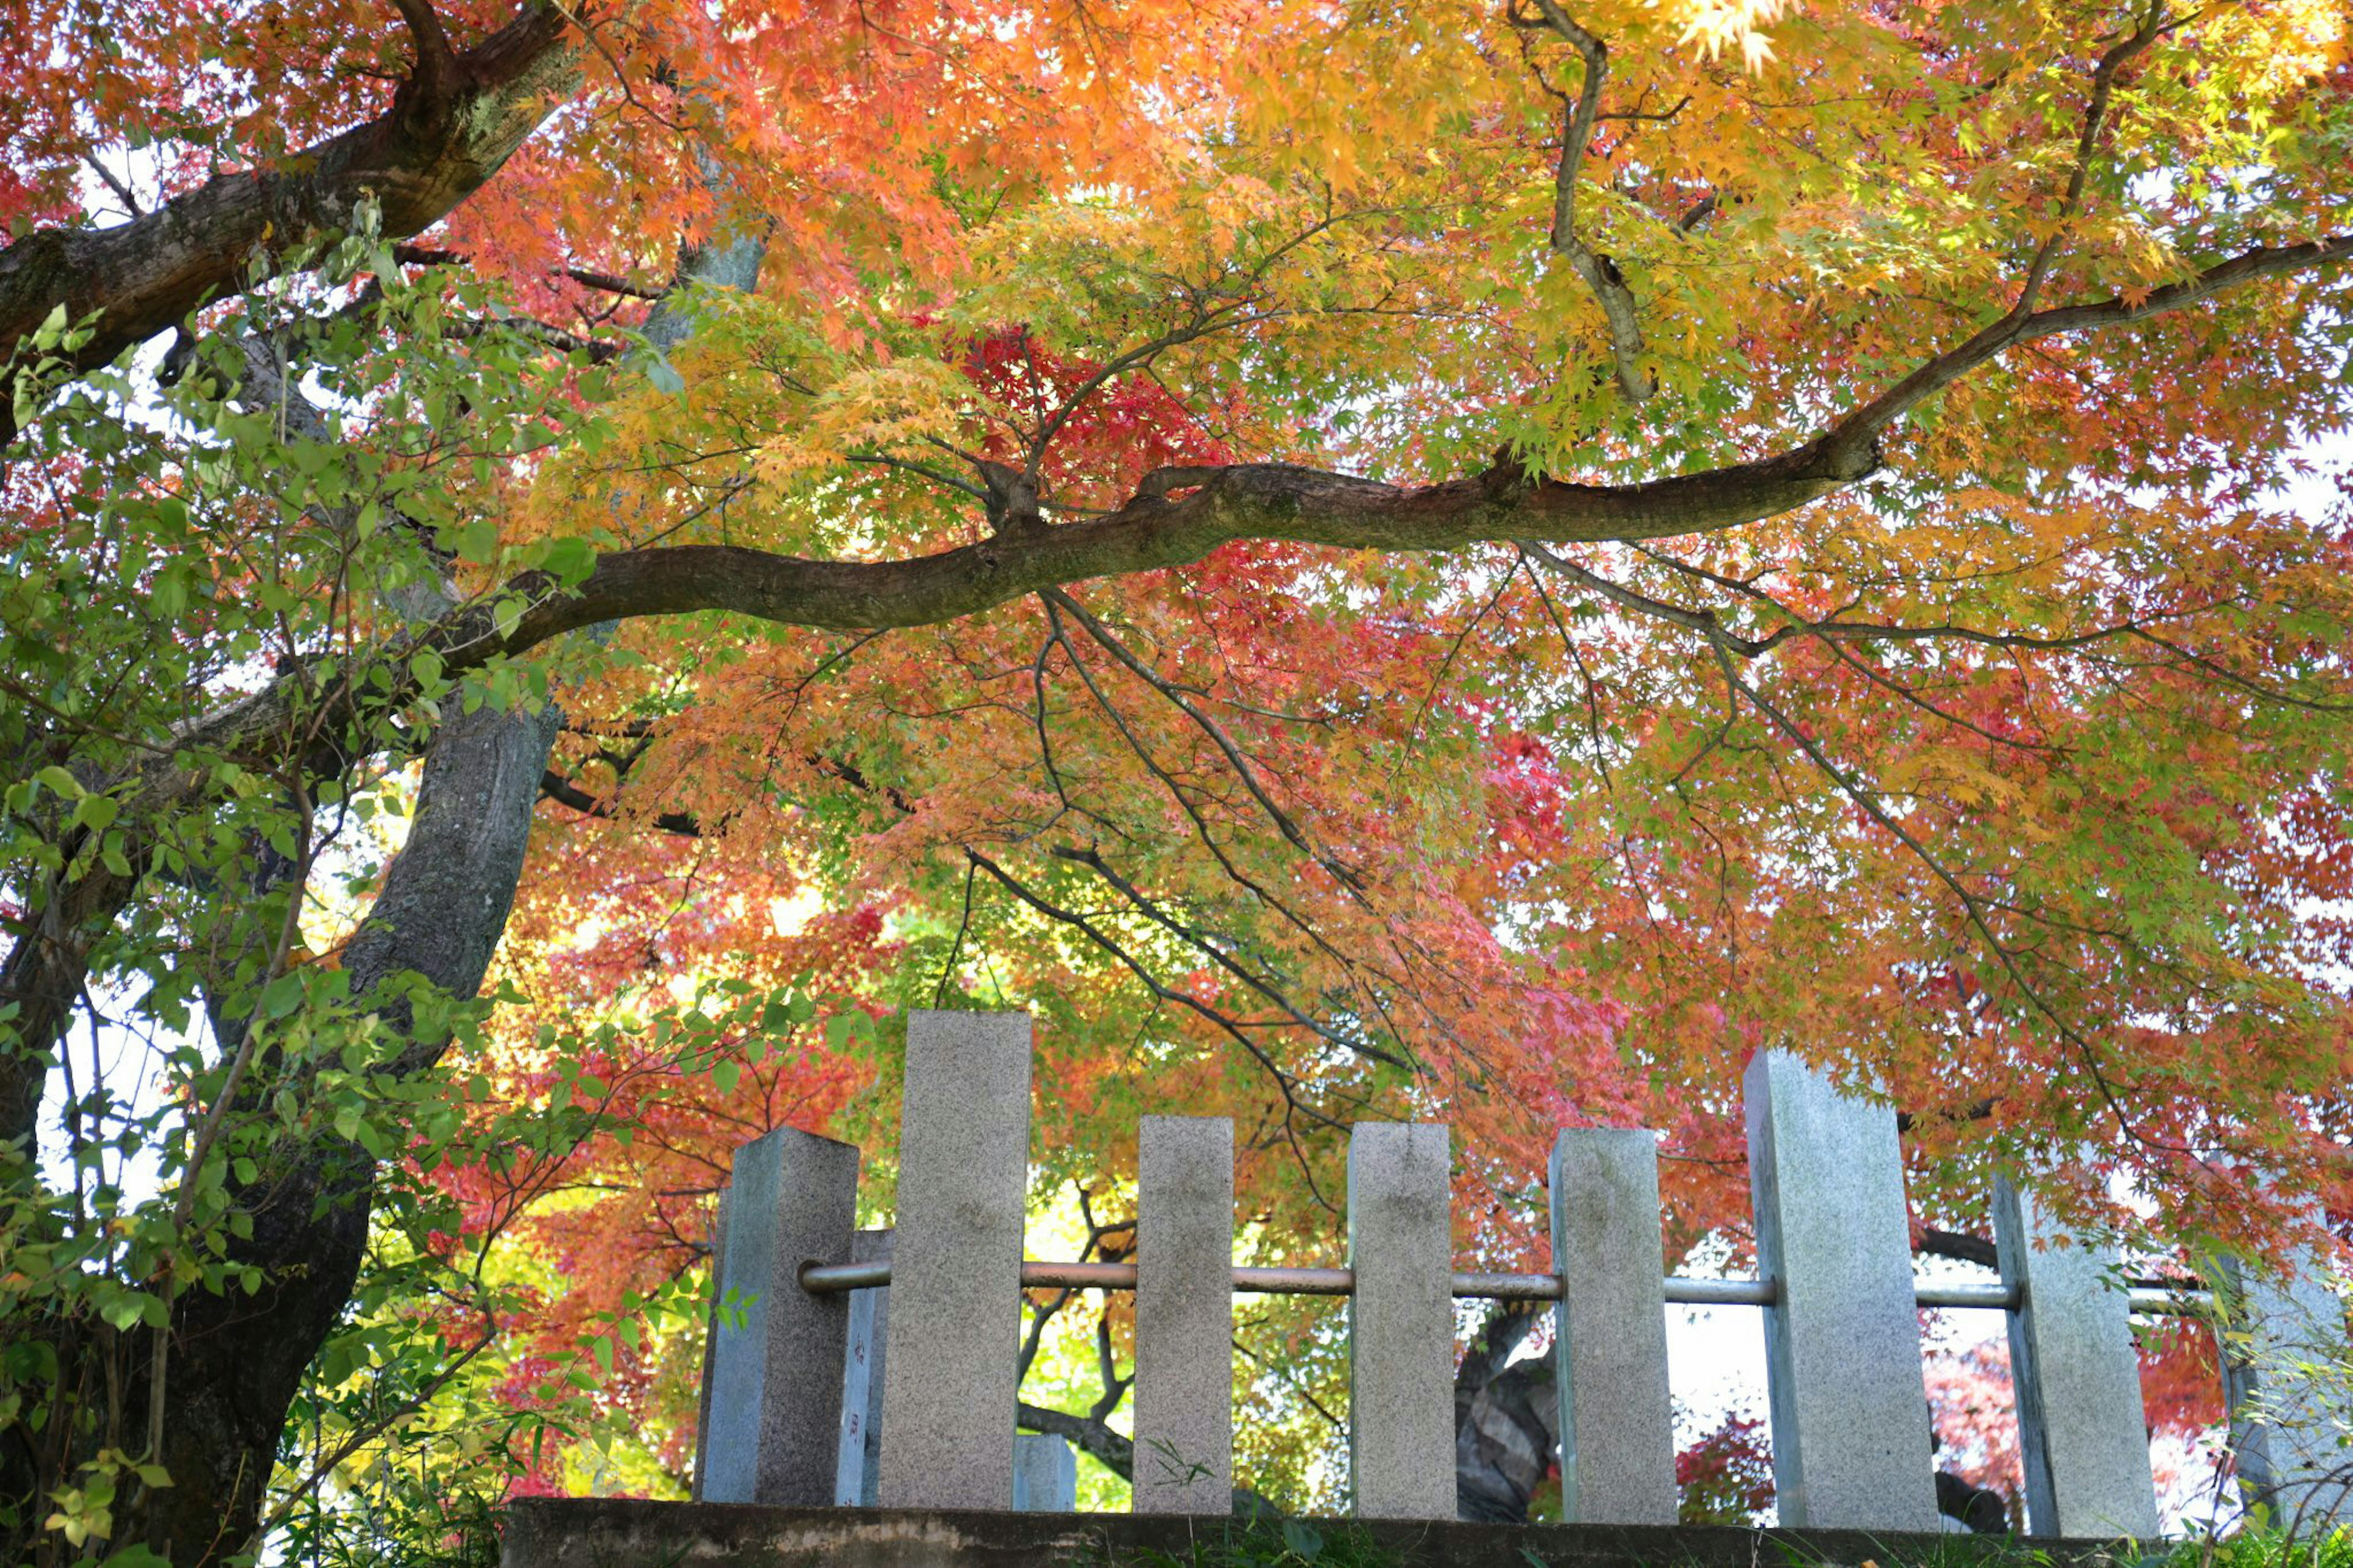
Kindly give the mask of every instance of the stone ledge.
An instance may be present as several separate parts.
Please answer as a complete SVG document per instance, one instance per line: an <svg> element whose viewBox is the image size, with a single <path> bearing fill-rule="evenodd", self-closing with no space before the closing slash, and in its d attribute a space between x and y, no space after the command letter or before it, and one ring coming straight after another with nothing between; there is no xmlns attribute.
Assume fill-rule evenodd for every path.
<svg viewBox="0 0 2353 1568"><path fill-rule="evenodd" d="M1221 1516L1087 1514L778 1508L617 1500L516 1500L502 1511L502 1568L1008 1568L1065 1564L1074 1568L1231 1568L1306 1561L1284 1554L1281 1526ZM2136 1563L2140 1554L2126 1543L1861 1531L1580 1525L1505 1526L1445 1521L1302 1520L1324 1541L1318 1560L1338 1568L1856 1568L1867 1563L1880 1568L2107 1568Z"/></svg>

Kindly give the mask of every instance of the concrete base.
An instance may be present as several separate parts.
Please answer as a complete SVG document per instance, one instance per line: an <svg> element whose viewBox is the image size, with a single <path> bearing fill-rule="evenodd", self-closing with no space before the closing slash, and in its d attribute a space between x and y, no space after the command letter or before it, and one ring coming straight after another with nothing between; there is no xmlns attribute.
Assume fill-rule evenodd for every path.
<svg viewBox="0 0 2353 1568"><path fill-rule="evenodd" d="M1283 1525L1208 1515L1033 1514L985 1511L804 1509L610 1500L516 1500L503 1510L503 1568L1008 1568L1053 1564L1108 1568L1140 1561L1213 1568L1282 1560ZM1754 1568L1758 1563L1849 1568L1873 1562L1882 1568L2027 1568L2031 1545L2035 1568L2110 1568L2135 1563L2140 1554L2117 1543L1836 1531L1754 1531L1733 1528L1610 1525L1501 1526L1451 1521L1316 1520L1291 1521L1321 1536L1332 1562L1398 1568Z"/></svg>

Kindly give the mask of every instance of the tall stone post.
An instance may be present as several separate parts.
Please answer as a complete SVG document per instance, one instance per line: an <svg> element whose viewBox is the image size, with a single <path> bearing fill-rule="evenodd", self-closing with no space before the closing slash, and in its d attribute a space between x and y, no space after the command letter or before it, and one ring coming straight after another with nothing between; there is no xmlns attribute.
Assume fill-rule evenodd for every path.
<svg viewBox="0 0 2353 1568"><path fill-rule="evenodd" d="M1766 1341L1777 1500L1784 1526L1937 1531L1931 1446L1900 1156L1892 1110L1837 1094L1828 1080L1786 1052L1760 1052L1749 1062L1744 1084L1757 1251L1764 1274L1778 1284L1777 1302L1766 1310Z"/></svg>
<svg viewBox="0 0 2353 1568"><path fill-rule="evenodd" d="M887 1508L1007 1509L1012 1502L1017 1345L1029 1148L1031 1033L1027 1015L917 1011L909 1019L887 1358L892 1373L884 1388L879 1501Z"/></svg>
<svg viewBox="0 0 2353 1568"><path fill-rule="evenodd" d="M1995 1187L1994 1227L2003 1281L2019 1292L2020 1307L2010 1315L2009 1334L2030 1528L2035 1535L2155 1540L2159 1527L2137 1352L2131 1334L2128 1295L2121 1284L2114 1249L2082 1245L2053 1246L2052 1226L2033 1199L2004 1182Z"/></svg>
<svg viewBox="0 0 2353 1568"><path fill-rule="evenodd" d="M1146 1117L1140 1125L1133 1507L1136 1512L1225 1513L1232 1495L1232 1333L1233 1138L1229 1120Z"/></svg>
<svg viewBox="0 0 2353 1568"><path fill-rule="evenodd" d="M714 1363L726 1315L721 1275L727 1227L728 1188L723 1185L717 1194L709 1241L712 1275L712 1299L706 1320L706 1342L699 1390L694 1471L691 1489L691 1500L698 1502L712 1500L705 1496L712 1442L712 1392L714 1385Z"/></svg>
<svg viewBox="0 0 2353 1568"><path fill-rule="evenodd" d="M2232 1409L2232 1442L2241 1488L2250 1503L2265 1506L2277 1524L2308 1534L2353 1521L2353 1356L2348 1355L2346 1310L2324 1260L2306 1252L2291 1259L2285 1279L2227 1264L2224 1283L2235 1300L2226 1319L2225 1372Z"/></svg>
<svg viewBox="0 0 2353 1568"><path fill-rule="evenodd" d="M705 1501L822 1507L833 1500L849 1311L841 1296L807 1293L797 1280L804 1263L842 1263L851 1258L859 1161L857 1147L782 1127L736 1150L718 1259L719 1290L738 1293L744 1306L740 1326L720 1316L706 1361L707 1417L698 1465L699 1492Z"/></svg>
<svg viewBox="0 0 2353 1568"><path fill-rule="evenodd" d="M878 1498L881 1399L886 1382L886 1343L890 1295L889 1288L869 1288L849 1292L849 1319L835 1503L844 1507L874 1507ZM884 1228L857 1232L851 1256L856 1263L887 1260L892 1257L892 1230Z"/></svg>
<svg viewBox="0 0 2353 1568"><path fill-rule="evenodd" d="M1372 1518L1451 1519L1456 1510L1449 1132L1441 1123L1358 1123L1352 1131L1348 1162L1347 1213L1354 1290L1348 1308L1350 1366L1350 1445L1354 1511Z"/></svg>
<svg viewBox="0 0 2353 1568"><path fill-rule="evenodd" d="M1564 1282L1555 1346L1561 1432L1563 1518L1570 1521L1673 1524L1678 1515L1664 1314L1662 1230L1655 1136L1647 1131L1588 1129L1561 1131L1551 1153L1549 1177L1554 1268Z"/></svg>

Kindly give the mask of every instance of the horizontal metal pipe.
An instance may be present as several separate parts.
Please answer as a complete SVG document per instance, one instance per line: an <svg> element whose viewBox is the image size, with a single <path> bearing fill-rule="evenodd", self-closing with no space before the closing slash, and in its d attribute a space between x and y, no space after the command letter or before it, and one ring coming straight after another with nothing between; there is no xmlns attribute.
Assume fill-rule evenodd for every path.
<svg viewBox="0 0 2353 1568"><path fill-rule="evenodd" d="M887 1259L829 1265L806 1261L799 1271L798 1278L803 1289L814 1295L889 1286L892 1279L892 1263Z"/></svg>
<svg viewBox="0 0 2353 1568"><path fill-rule="evenodd" d="M2019 1304L2021 1292L2014 1287L2001 1282L1970 1282L1922 1283L1915 1285L1915 1302L1922 1308L1946 1308L2015 1310Z"/></svg>
<svg viewBox="0 0 2353 1568"><path fill-rule="evenodd" d="M1344 1268L1233 1268L1232 1289L1241 1293L1348 1296L1354 1289L1354 1271ZM1133 1290L1138 1271L1133 1263L1024 1261L1020 1281L1027 1288ZM1662 1299L1671 1304L1771 1306L1778 1297L1772 1280L1674 1277L1663 1280ZM1455 1298L1510 1300L1557 1300L1563 1293L1558 1276L1461 1271L1451 1276L1451 1293ZM2017 1310L2021 1298L2014 1287L1997 1282L1916 1283L1915 1301L1925 1308ZM807 1264L800 1272L801 1287L814 1294L889 1286L893 1274L890 1260L844 1264ZM2211 1292L2202 1289L2136 1286L2128 1292L2131 1310L2144 1314L2200 1315L2211 1310Z"/></svg>
<svg viewBox="0 0 2353 1568"><path fill-rule="evenodd" d="M1693 1305L1774 1305L1778 1298L1778 1289L1773 1280L1711 1279L1676 1276L1664 1280L1663 1298L1669 1303Z"/></svg>
<svg viewBox="0 0 2353 1568"><path fill-rule="evenodd" d="M1291 1294L1333 1296L1352 1295L1355 1279L1353 1268L1236 1268L1232 1270L1232 1287L1236 1291L1261 1294Z"/></svg>
<svg viewBox="0 0 2353 1568"><path fill-rule="evenodd" d="M1460 1299L1485 1299L1504 1300L1558 1300L1563 1295L1562 1282L1557 1276L1536 1274L1471 1273L1457 1272L1451 1277L1451 1296Z"/></svg>
<svg viewBox="0 0 2353 1568"><path fill-rule="evenodd" d="M1051 1288L1131 1290L1135 1289L1138 1273L1135 1264L1102 1262L1047 1262L1025 1261L1021 1267L1021 1284L1026 1288Z"/></svg>

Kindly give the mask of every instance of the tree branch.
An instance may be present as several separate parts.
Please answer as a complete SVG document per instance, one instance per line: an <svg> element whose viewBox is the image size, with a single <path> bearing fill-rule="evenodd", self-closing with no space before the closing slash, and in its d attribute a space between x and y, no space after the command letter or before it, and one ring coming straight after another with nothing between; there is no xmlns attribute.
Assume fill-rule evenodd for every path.
<svg viewBox="0 0 2353 1568"><path fill-rule="evenodd" d="M1063 584L1184 566L1236 540L1284 541L1352 550L1446 551L1485 541L1544 543L1633 542L1724 530L1785 513L1844 488L1877 466L1877 436L1908 411L2014 343L2150 319L2258 281L2314 270L2353 258L2353 232L2299 244L2255 247L2143 296L2050 308L1994 324L1920 366L1802 446L1770 458L1629 485L1588 486L1534 479L1508 461L1473 478L1411 488L1276 463L1165 470L1146 477L1129 503L1102 517L896 562L813 561L728 545L672 546L606 554L574 589L542 573L527 574L383 650L388 689L364 685L379 666L356 658L322 698L328 711L295 717L311 700L305 668L282 668L270 684L163 737L145 761L108 789L122 800L130 871L96 867L53 894L0 966L0 1002L17 1002L14 1047L0 1054L0 1142L30 1131L47 1052L77 995L89 946L135 889L157 823L204 797L212 785L206 753L279 763L278 749L290 733L322 735L308 764L318 777L344 764L342 737L365 733L367 720L413 699L410 657L429 647L455 676L605 620L720 609L780 624L849 631L940 624ZM22 245L0 254L0 324L22 279L9 269ZM111 239L139 226L100 231Z"/></svg>
<svg viewBox="0 0 2353 1568"><path fill-rule="evenodd" d="M94 335L73 357L81 369L107 363L126 348L178 324L202 302L239 291L253 252L283 248L311 235L344 233L363 196L376 197L385 235L405 237L436 222L491 177L578 79L579 34L565 7L553 0L529 0L506 25L468 50L453 53L427 0L397 0L419 47L418 66L381 116L264 165L221 174L120 226L41 228L0 251L0 353L11 350L60 303L76 320L98 312ZM0 399L0 441L15 432L7 400Z"/></svg>
<svg viewBox="0 0 2353 1568"><path fill-rule="evenodd" d="M1577 173L1594 131L1607 73L1608 53L1605 42L1574 20L1555 0L1535 0L1546 26L1574 46L1583 62L1583 79L1564 117L1563 142L1556 169L1554 215L1549 243L1586 284L1603 311L1609 338L1616 376L1627 397L1639 404L1655 393L1655 380L1639 360L1643 348L1633 297L1613 258L1589 247L1577 232L1575 211Z"/></svg>
<svg viewBox="0 0 2353 1568"><path fill-rule="evenodd" d="M549 799L594 819L613 819L617 815L608 798L593 796L552 769L543 771L540 790L543 798ZM703 831L697 818L687 813L665 812L650 819L659 830L682 837L701 837Z"/></svg>

